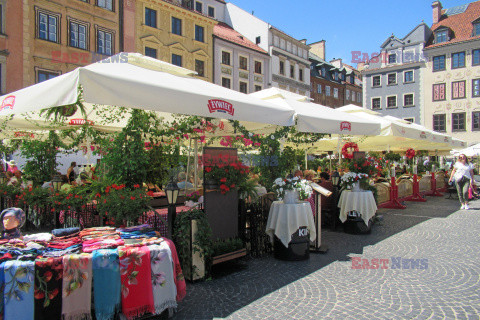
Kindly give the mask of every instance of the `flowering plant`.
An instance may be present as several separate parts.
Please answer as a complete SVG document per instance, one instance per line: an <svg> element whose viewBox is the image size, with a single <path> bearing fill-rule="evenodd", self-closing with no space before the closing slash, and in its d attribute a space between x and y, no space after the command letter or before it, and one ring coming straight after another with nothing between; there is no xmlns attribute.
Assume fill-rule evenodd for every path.
<svg viewBox="0 0 480 320"><path fill-rule="evenodd" d="M292 179L287 179L277 178L274 182L272 189L277 195L278 199L282 200L284 196L286 191L291 190L297 191L300 200L305 200L309 198L313 191L313 190L306 180L302 180L297 177L293 177Z"/></svg>
<svg viewBox="0 0 480 320"><path fill-rule="evenodd" d="M373 176L377 171L378 170L376 166L375 160L371 157L367 157L369 158L353 159L348 163L348 168L350 172L364 173L370 175L368 176Z"/></svg>
<svg viewBox="0 0 480 320"><path fill-rule="evenodd" d="M414 158L416 153L415 154L415 150L411 148L409 148L406 152L406 156L408 159L412 159Z"/></svg>
<svg viewBox="0 0 480 320"><path fill-rule="evenodd" d="M356 143L352 142L347 142L342 148L341 152L342 152L343 157L347 159L353 159L353 152L358 152L359 150L358 146Z"/></svg>
<svg viewBox="0 0 480 320"><path fill-rule="evenodd" d="M351 188L353 185L355 183L363 179L364 179L368 178L368 174L363 173L347 172L341 178L341 186L346 188L347 189L351 189Z"/></svg>
<svg viewBox="0 0 480 320"><path fill-rule="evenodd" d="M201 196L199 191L194 191L196 192L193 192L185 196L185 200L189 201L198 202L198 201L200 197Z"/></svg>
<svg viewBox="0 0 480 320"><path fill-rule="evenodd" d="M232 162L228 164L224 163L220 163L216 165L212 166L205 166L205 181L211 181L216 182L220 187L220 192L224 194L237 187L248 179L249 168L240 162Z"/></svg>

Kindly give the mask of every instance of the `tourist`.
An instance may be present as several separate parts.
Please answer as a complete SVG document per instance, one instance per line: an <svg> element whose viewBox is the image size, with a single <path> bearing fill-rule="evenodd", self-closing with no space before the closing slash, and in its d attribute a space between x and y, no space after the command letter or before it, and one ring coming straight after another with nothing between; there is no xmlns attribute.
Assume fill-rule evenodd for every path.
<svg viewBox="0 0 480 320"><path fill-rule="evenodd" d="M449 179L449 184L454 178L456 185L457 191L460 203L461 203L461 210L466 209L464 210L469 210L468 201L468 191L470 186L473 186L473 165L469 163L469 162L465 154L460 154L458 159L454 166Z"/></svg>
<svg viewBox="0 0 480 320"><path fill-rule="evenodd" d="M75 175L76 175L74 169L76 166L77 165L76 162L71 162L71 164L69 168L67 169L67 173L66 175L68 179L68 183L71 183L76 180L74 179L76 178Z"/></svg>
<svg viewBox="0 0 480 320"><path fill-rule="evenodd" d="M66 192L72 189L73 187L72 183L77 183L74 180L70 182L69 179L70 178L66 175L62 175L62 181L63 183L60 189L61 191L65 191Z"/></svg>
<svg viewBox="0 0 480 320"><path fill-rule="evenodd" d="M314 175L315 177L315 172L312 170L305 170L304 175L305 179L308 181L313 181Z"/></svg>
<svg viewBox="0 0 480 320"><path fill-rule="evenodd" d="M187 181L186 180L186 173L184 172L180 172L178 175L178 181L177 185L179 189L188 189L193 188L193 184Z"/></svg>

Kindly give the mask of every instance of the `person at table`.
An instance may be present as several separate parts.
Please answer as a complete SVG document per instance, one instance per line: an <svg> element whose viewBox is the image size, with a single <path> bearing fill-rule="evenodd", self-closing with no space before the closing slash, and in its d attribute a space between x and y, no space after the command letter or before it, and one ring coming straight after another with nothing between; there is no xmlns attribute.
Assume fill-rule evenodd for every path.
<svg viewBox="0 0 480 320"><path fill-rule="evenodd" d="M189 189L194 187L193 184L187 181L186 180L186 173L184 172L180 172L178 175L178 181L177 185L179 188L180 189Z"/></svg>
<svg viewBox="0 0 480 320"><path fill-rule="evenodd" d="M315 174L313 170L305 170L304 175L306 180L309 181L313 181Z"/></svg>
<svg viewBox="0 0 480 320"><path fill-rule="evenodd" d="M74 181L75 181L75 172L74 168L77 166L76 162L71 162L71 164L69 168L67 169L67 173L66 175L68 179L68 182L71 183Z"/></svg>
<svg viewBox="0 0 480 320"><path fill-rule="evenodd" d="M297 178L303 179L303 172L300 170L296 170L294 173L294 177L299 177Z"/></svg>
<svg viewBox="0 0 480 320"><path fill-rule="evenodd" d="M468 193L469 187L473 186L474 181L473 178L474 175L473 170L473 166L468 160L465 154L460 154L458 159L454 166L449 179L449 184L452 180L456 180L455 181L459 200L461 204L461 210L466 209L464 210L469 210L468 201Z"/></svg>
<svg viewBox="0 0 480 320"><path fill-rule="evenodd" d="M260 197L267 193L267 191L265 187L260 184L260 178L258 174L252 174L251 178L250 178L255 184L255 190L257 197Z"/></svg>
<svg viewBox="0 0 480 320"><path fill-rule="evenodd" d="M72 189L73 187L72 183L73 184L77 184L76 183L75 181L70 182L69 179L70 178L66 175L62 175L62 181L63 183L60 189L61 191L65 191L66 192Z"/></svg>

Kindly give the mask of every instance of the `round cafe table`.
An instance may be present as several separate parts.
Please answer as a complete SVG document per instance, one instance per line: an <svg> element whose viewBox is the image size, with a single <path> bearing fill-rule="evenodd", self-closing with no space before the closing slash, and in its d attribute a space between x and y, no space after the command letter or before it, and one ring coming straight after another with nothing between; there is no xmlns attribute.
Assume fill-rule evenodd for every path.
<svg viewBox="0 0 480 320"><path fill-rule="evenodd" d="M343 224L347 220L347 216L349 212L354 211L358 212L367 226L369 225L369 220L375 215L377 208L373 194L371 191L361 190L363 191L356 191L344 190L341 195L338 204L339 209L340 207L340 213L339 217Z"/></svg>

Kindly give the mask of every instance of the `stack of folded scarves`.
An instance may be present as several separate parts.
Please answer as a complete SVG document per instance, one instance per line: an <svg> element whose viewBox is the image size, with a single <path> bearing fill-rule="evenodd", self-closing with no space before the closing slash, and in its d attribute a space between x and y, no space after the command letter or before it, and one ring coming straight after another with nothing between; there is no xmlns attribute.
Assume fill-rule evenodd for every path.
<svg viewBox="0 0 480 320"><path fill-rule="evenodd" d="M58 237L54 237L48 244L48 246L45 250L43 254L46 257L59 257L68 254L79 253L81 246L81 241L78 231L68 235Z"/></svg>
<svg viewBox="0 0 480 320"><path fill-rule="evenodd" d="M124 239L132 239L147 238L156 237L160 236L159 233L155 232L153 228L148 224L142 224L142 225L130 227L125 228L117 229L120 233L121 238Z"/></svg>
<svg viewBox="0 0 480 320"><path fill-rule="evenodd" d="M124 241L120 237L119 232L117 232L115 228L109 227L98 227L96 228L89 228L85 229L80 232L80 236L82 240L82 251L88 253L95 251L93 250L104 249L115 248L124 244Z"/></svg>

